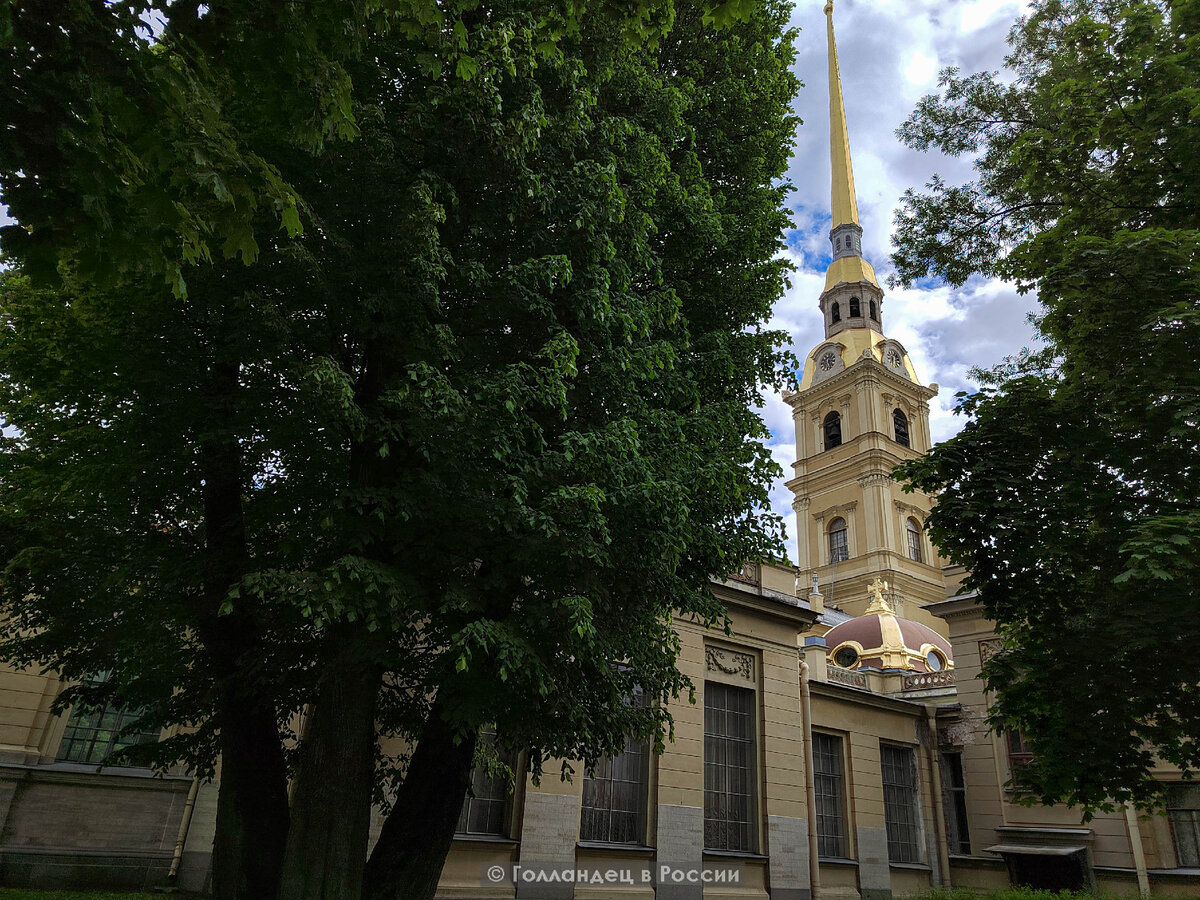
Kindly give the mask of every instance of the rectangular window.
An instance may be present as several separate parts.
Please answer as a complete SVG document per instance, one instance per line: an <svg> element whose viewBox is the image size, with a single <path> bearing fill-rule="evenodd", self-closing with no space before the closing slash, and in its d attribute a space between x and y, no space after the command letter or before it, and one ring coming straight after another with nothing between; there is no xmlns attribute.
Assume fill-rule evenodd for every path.
<svg viewBox="0 0 1200 900"><path fill-rule="evenodd" d="M829 531L830 564L847 561L849 557L848 553L847 532L846 527Z"/></svg>
<svg viewBox="0 0 1200 900"><path fill-rule="evenodd" d="M921 541L921 533L914 525L910 523L907 528L908 550L910 559L919 562L923 562L923 555Z"/></svg>
<svg viewBox="0 0 1200 900"><path fill-rule="evenodd" d="M1174 840L1178 867L1200 868L1200 785L1182 784L1169 787L1167 791L1166 810Z"/></svg>
<svg viewBox="0 0 1200 900"><path fill-rule="evenodd" d="M71 712L58 753L57 761L100 765L114 752L137 744L157 742L160 732L135 730L121 735L122 730L134 723L142 714L140 710L129 710L111 705L98 709L83 709L77 706Z"/></svg>
<svg viewBox="0 0 1200 900"><path fill-rule="evenodd" d="M455 832L461 835L482 835L508 837L508 812L510 792L510 782L507 774L501 767L489 772L489 767L476 765L472 770L469 790L465 798ZM484 729L480 735L480 741L496 745L496 733L494 729ZM500 762L512 769L514 760L501 751Z"/></svg>
<svg viewBox="0 0 1200 900"><path fill-rule="evenodd" d="M625 750L614 758L601 760L596 766L594 774L584 776L580 838L587 841L640 844L644 843L644 826L646 815L646 799L648 790L649 744L631 739L626 740Z"/></svg>
<svg viewBox="0 0 1200 900"><path fill-rule="evenodd" d="M885 818L889 861L895 863L917 863L921 861L921 834L919 818L915 751L911 748L881 744L881 760Z"/></svg>
<svg viewBox="0 0 1200 900"><path fill-rule="evenodd" d="M1018 787L1022 784L1023 769L1033 761L1034 755L1023 734L1020 730L1010 730L1005 733L1006 748L1010 769L1011 782L1013 787Z"/></svg>
<svg viewBox="0 0 1200 900"><path fill-rule="evenodd" d="M110 755L122 749L140 744L157 742L161 731L135 729L124 734L123 730L137 723L143 711L110 704L99 708L88 708L77 703L71 710L57 756L57 761L102 765ZM109 672L102 672L91 677L90 683L103 684L109 680Z"/></svg>
<svg viewBox="0 0 1200 900"><path fill-rule="evenodd" d="M813 732L814 777L817 813L819 856L825 858L847 858L849 854L846 837L844 773L842 749L843 743L840 737Z"/></svg>
<svg viewBox="0 0 1200 900"><path fill-rule="evenodd" d="M706 849L748 851L756 851L755 693L750 690L707 681L704 686L705 702L704 774L705 778L704 823L704 845Z"/></svg>
<svg viewBox="0 0 1200 900"><path fill-rule="evenodd" d="M942 753L943 802L946 820L948 849L951 854L971 855L967 812L965 780L962 765L961 753Z"/></svg>

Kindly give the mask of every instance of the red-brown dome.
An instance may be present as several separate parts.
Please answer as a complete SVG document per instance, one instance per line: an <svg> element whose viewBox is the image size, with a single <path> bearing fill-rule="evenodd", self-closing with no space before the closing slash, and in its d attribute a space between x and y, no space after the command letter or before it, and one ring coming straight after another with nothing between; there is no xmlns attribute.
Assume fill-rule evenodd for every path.
<svg viewBox="0 0 1200 900"><path fill-rule="evenodd" d="M883 600L879 600L870 606L866 614L833 627L825 636L829 662L844 668L900 669L908 672L923 673L953 669L954 664L951 645L947 640L925 625L897 617Z"/></svg>

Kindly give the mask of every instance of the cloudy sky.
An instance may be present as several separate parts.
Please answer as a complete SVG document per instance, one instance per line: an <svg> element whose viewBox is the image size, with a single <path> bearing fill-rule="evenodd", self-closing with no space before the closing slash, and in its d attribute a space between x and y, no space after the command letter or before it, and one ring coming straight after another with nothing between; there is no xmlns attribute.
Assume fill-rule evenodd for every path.
<svg viewBox="0 0 1200 900"><path fill-rule="evenodd" d="M969 162L907 150L893 134L923 95L935 91L939 69L956 65L966 72L1000 68L1007 48L1005 38L1025 4L1016 0L835 0L834 16L865 252L882 280L893 270L889 260L893 213L905 188L924 185L935 171L953 182L970 178ZM972 386L966 375L972 366L989 366L1033 343L1033 332L1026 318L1037 302L1032 295L1021 296L1004 283L974 280L958 291L943 287L887 291L884 317L885 333L906 345L922 382L939 384L939 396L930 402L933 439L949 438L962 425L953 414L954 394ZM796 227L788 236L789 253L797 269L790 289L777 306L772 326L790 333L797 356L802 358L824 337L817 304L829 260L830 188L827 56L823 0L798 0L791 21L800 29L796 70L805 85L794 107L802 119L788 176L795 189L790 201ZM790 410L779 396L770 396L762 413L773 434L771 448L776 459L789 475L796 454ZM788 524L789 555L795 559L795 523L790 494L780 479L772 493L772 506Z"/></svg>

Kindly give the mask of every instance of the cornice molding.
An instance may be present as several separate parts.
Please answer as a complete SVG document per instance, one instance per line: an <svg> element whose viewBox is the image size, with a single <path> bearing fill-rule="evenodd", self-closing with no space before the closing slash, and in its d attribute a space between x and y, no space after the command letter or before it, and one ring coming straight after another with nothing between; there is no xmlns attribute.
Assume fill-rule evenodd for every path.
<svg viewBox="0 0 1200 900"><path fill-rule="evenodd" d="M820 512L813 513L813 519L818 520L843 513L849 513L855 511L858 505L858 500L853 500L846 503L832 506Z"/></svg>

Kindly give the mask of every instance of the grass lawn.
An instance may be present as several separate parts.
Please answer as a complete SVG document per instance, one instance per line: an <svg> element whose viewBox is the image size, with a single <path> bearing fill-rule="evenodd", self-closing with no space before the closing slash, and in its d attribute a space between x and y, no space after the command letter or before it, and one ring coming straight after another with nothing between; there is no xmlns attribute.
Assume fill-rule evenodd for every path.
<svg viewBox="0 0 1200 900"><path fill-rule="evenodd" d="M907 900L1118 900L1118 895L1111 894L1100 891L1094 894L1086 893L1040 891L1019 887L1012 887L992 892L974 892L964 889L956 889L948 891L935 889L915 896L910 896ZM1126 900L1137 895L1133 894L1119 899ZM1176 900L1184 900L1183 895L1178 895Z"/></svg>

